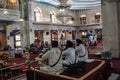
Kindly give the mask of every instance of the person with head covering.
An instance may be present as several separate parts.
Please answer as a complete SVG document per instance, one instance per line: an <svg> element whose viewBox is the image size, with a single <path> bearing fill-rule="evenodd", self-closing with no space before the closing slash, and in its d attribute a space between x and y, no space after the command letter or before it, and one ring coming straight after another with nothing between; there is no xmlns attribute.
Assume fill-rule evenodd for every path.
<svg viewBox="0 0 120 80"><path fill-rule="evenodd" d="M84 45L82 41L83 40L77 39L76 38L76 43L77 47L76 45L75 49L77 57L77 60L80 61L86 61L88 58L88 53L87 49Z"/></svg>
<svg viewBox="0 0 120 80"><path fill-rule="evenodd" d="M72 42L68 40L66 44L66 48L62 53L63 57L64 55L63 66L67 66L71 64L75 63L75 49L73 47L73 43Z"/></svg>
<svg viewBox="0 0 120 80"><path fill-rule="evenodd" d="M49 72L58 73L62 72L63 67L62 64L62 59L61 54L62 54L59 48L58 47L58 42L56 41L52 41L52 48L45 53L41 58L41 62L46 62L46 61L49 63L42 65L41 64L40 70L43 71Z"/></svg>

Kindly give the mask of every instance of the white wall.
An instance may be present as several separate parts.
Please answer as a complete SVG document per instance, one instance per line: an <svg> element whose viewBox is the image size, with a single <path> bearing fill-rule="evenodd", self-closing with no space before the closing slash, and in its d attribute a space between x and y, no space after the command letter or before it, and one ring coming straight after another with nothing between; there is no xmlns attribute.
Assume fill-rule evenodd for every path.
<svg viewBox="0 0 120 80"><path fill-rule="evenodd" d="M80 31L78 30L85 29L93 29L97 27L101 27L102 26L98 26L82 27L77 28L79 27L62 26L58 26L46 25L35 25L33 24L34 20L34 9L38 7L40 8L43 13L43 18L41 22L50 23L50 19L49 15L50 11L55 11L55 15L56 14L58 13L58 9L53 6L51 6L39 3L32 1L31 5L30 14L31 17L28 18L30 18L29 21L30 19L29 24L29 29L31 29L27 31L30 31L30 43L34 43L33 42L35 38L34 34L34 30L44 30L43 39L45 41L49 41L50 44L51 39L51 35L49 34L50 35L46 35L46 32L53 30L58 30L58 40L59 40L62 33L62 30L68 30L70 31L75 30ZM18 23L14 23L7 26L7 34L6 38L7 37L9 36L10 37L9 39L9 41L7 38L7 44L11 44L9 45L13 46L13 38L11 37L10 36L10 32L13 30L17 29L22 27L23 26L19 24L21 24L19 21ZM93 20L93 16L94 16L96 12L100 12L101 10L100 8L96 8L98 9L87 10L84 12L87 16L87 23L91 23ZM76 24L79 24L79 20L80 14L78 14L73 11L74 12L70 11L73 17L74 16L78 18L78 20L76 20L72 23ZM56 23L60 23L61 22L56 19ZM75 38L79 38L79 37L77 33L77 37ZM20 32L23 34L24 36L24 32ZM1 30L1 26L0 28ZM76 32L78 33L80 32ZM72 37L72 34L71 35Z"/></svg>
<svg viewBox="0 0 120 80"><path fill-rule="evenodd" d="M7 27L6 30L7 43L7 45L10 45L13 49L14 47L14 37L12 36L10 36L10 32L11 32L16 29L20 29L20 25L18 23L15 23L11 24L7 26L5 27Z"/></svg>
<svg viewBox="0 0 120 80"><path fill-rule="evenodd" d="M30 25L34 28L32 28L33 30L32 31L33 35L32 33L31 36L32 38L30 42L33 43L34 39L35 39L34 36L34 30L44 30L43 37L44 39L42 40L47 41L50 43L52 42L50 42L51 40L51 36L50 31L53 30L58 30L58 40L61 41L59 40L62 33L62 30L70 30L68 31L76 30L76 28L74 27L70 27L66 26L68 27L64 26L57 26L43 25ZM49 35L46 35L46 32L49 32ZM72 37L72 34L71 35Z"/></svg>

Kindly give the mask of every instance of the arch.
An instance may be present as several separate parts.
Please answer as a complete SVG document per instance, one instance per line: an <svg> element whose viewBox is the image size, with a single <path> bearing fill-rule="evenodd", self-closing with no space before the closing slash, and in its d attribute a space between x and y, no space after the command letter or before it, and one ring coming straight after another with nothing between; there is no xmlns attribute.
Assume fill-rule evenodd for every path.
<svg viewBox="0 0 120 80"><path fill-rule="evenodd" d="M56 16L55 18L55 16L56 14L54 10L51 10L49 13L50 17L50 21L51 23L55 23Z"/></svg>
<svg viewBox="0 0 120 80"><path fill-rule="evenodd" d="M36 22L40 22L42 19L42 10L38 7L37 6L34 10L34 19Z"/></svg>
<svg viewBox="0 0 120 80"><path fill-rule="evenodd" d="M97 12L94 17L95 21L95 23L100 23L101 13L99 12Z"/></svg>
<svg viewBox="0 0 120 80"><path fill-rule="evenodd" d="M82 15L79 16L81 17L86 17L86 14L82 14Z"/></svg>
<svg viewBox="0 0 120 80"><path fill-rule="evenodd" d="M86 14L82 14L81 16L80 14L80 23L82 24L86 24Z"/></svg>
<svg viewBox="0 0 120 80"><path fill-rule="evenodd" d="M33 10L36 11L42 12L42 10L38 7L37 7Z"/></svg>
<svg viewBox="0 0 120 80"><path fill-rule="evenodd" d="M102 13L98 12L94 15L102 15L100 14Z"/></svg>

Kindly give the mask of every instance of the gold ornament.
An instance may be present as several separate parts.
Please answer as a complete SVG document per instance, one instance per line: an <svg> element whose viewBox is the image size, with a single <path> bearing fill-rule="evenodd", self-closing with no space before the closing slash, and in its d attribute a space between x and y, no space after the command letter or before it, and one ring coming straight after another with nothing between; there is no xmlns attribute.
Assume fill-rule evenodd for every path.
<svg viewBox="0 0 120 80"><path fill-rule="evenodd" d="M10 0L11 3L16 3L17 0Z"/></svg>

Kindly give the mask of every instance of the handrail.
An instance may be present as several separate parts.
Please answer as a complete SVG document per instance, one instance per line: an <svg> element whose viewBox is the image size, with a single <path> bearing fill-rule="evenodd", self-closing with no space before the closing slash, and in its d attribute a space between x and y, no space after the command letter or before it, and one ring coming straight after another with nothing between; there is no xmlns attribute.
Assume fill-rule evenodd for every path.
<svg viewBox="0 0 120 80"><path fill-rule="evenodd" d="M27 68L30 69L30 65L36 61L33 61L35 60L31 61L28 63L22 63L11 66L3 68L0 69L0 73L1 73L0 77L1 79L0 80L4 80L4 76L5 74L3 74L3 71L9 69L11 70L7 73L6 71L6 74L11 74L10 76L12 76L9 78L13 78L12 70L10 69L17 67L21 68L20 67L20 66L25 64L29 67ZM20 71L17 73L20 74ZM15 76L14 75L14 77L15 77Z"/></svg>
<svg viewBox="0 0 120 80"><path fill-rule="evenodd" d="M20 64L16 64L16 65L3 68L0 69L1 70L3 70L15 67L25 64L26 63L22 63Z"/></svg>

